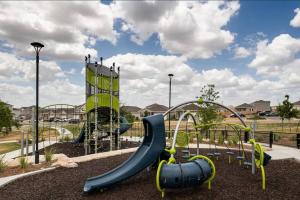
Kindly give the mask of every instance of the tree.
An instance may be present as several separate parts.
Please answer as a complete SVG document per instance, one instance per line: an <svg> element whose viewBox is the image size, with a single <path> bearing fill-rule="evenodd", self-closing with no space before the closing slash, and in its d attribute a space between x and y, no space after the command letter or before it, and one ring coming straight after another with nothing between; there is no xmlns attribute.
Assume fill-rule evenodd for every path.
<svg viewBox="0 0 300 200"><path fill-rule="evenodd" d="M0 101L0 130L1 132L4 127L5 129L5 133L8 134L11 129L12 126L14 121L13 120L13 116L11 110L7 107L5 103Z"/></svg>
<svg viewBox="0 0 300 200"><path fill-rule="evenodd" d="M199 108L198 114L200 122L200 124L204 126L203 128L204 130L208 130L211 126L210 124L217 122L222 120L222 118L219 114L218 116L217 108L219 108L215 105L206 103L203 103ZM201 88L200 93L200 98L207 101L211 101L213 102L219 99L220 98L219 93L219 92L215 90L215 86L213 85L208 84Z"/></svg>
<svg viewBox="0 0 300 200"><path fill-rule="evenodd" d="M283 100L282 104L279 104L276 109L278 114L280 117L282 121L282 131L283 129L283 123L284 119L288 119L289 120L294 117L297 117L298 111L298 110L292 107L294 106L289 100L289 95L285 95L285 100Z"/></svg>
<svg viewBox="0 0 300 200"><path fill-rule="evenodd" d="M124 106L123 105L120 109L120 116L122 116L126 118L129 123L133 123L135 120L135 116L131 114L131 113L126 110Z"/></svg>

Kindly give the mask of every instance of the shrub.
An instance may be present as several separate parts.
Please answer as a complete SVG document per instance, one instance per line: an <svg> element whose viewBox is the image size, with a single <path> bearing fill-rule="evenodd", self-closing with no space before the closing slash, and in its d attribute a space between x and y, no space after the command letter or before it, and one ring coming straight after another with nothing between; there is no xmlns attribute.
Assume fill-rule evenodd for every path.
<svg viewBox="0 0 300 200"><path fill-rule="evenodd" d="M232 144L236 146L238 144L239 140L238 136L234 136L232 139Z"/></svg>
<svg viewBox="0 0 300 200"><path fill-rule="evenodd" d="M44 153L46 154L44 155L45 159L46 162L49 163L52 161L54 152L54 149L50 148L49 149L47 148L46 147Z"/></svg>
<svg viewBox="0 0 300 200"><path fill-rule="evenodd" d="M218 144L223 144L224 143L224 139L222 135L219 135L218 138Z"/></svg>
<svg viewBox="0 0 300 200"><path fill-rule="evenodd" d="M71 139L67 134L64 138L64 141L69 142Z"/></svg>
<svg viewBox="0 0 300 200"><path fill-rule="evenodd" d="M230 139L229 139L227 144L229 145L227 146L232 146L233 145L233 141Z"/></svg>
<svg viewBox="0 0 300 200"><path fill-rule="evenodd" d="M22 156L22 158L21 156L19 160L21 169L26 169L28 166L28 161L26 157Z"/></svg>
<svg viewBox="0 0 300 200"><path fill-rule="evenodd" d="M5 155L4 155L0 157L0 172L2 172L6 169L7 165L5 161L4 160Z"/></svg>

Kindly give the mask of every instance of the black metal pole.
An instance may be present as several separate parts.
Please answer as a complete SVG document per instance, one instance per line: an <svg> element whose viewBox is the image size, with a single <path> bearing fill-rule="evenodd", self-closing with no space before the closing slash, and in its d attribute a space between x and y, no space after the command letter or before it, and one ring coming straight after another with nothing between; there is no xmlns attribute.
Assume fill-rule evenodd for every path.
<svg viewBox="0 0 300 200"><path fill-rule="evenodd" d="M43 49L44 45L38 42L34 42L30 44L34 47L36 54L36 110L35 115L36 113L35 120L35 126L36 124L35 130L36 136L35 134L36 139L35 143L35 164L38 164L39 162L39 150L38 146L39 138L39 53L42 47Z"/></svg>
<svg viewBox="0 0 300 200"><path fill-rule="evenodd" d="M272 131L270 131L269 136L269 147L272 148L273 141L274 137L274 135Z"/></svg>
<svg viewBox="0 0 300 200"><path fill-rule="evenodd" d="M298 133L297 136L297 148L300 149L300 133Z"/></svg>
<svg viewBox="0 0 300 200"><path fill-rule="evenodd" d="M169 79L169 110L171 107L171 76ZM168 138L170 138L171 132L170 133L171 129L170 126L171 128L170 123L170 111L168 115L169 127Z"/></svg>
<svg viewBox="0 0 300 200"><path fill-rule="evenodd" d="M249 139L249 133L250 132L246 131L244 133L244 142L247 143Z"/></svg>
<svg viewBox="0 0 300 200"><path fill-rule="evenodd" d="M38 121L39 113L39 53L37 50L36 55L36 118L35 116L36 120L36 142L35 159L35 164L38 164L39 162L39 150L38 146L39 138L39 119Z"/></svg>

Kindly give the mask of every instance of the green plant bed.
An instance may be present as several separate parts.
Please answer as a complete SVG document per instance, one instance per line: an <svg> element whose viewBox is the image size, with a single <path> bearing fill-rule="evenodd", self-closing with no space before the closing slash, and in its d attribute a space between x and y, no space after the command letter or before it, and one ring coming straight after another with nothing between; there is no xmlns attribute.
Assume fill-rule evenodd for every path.
<svg viewBox="0 0 300 200"><path fill-rule="evenodd" d="M4 154L18 149L22 146L21 145L15 142L11 143L4 143L0 144L0 154Z"/></svg>

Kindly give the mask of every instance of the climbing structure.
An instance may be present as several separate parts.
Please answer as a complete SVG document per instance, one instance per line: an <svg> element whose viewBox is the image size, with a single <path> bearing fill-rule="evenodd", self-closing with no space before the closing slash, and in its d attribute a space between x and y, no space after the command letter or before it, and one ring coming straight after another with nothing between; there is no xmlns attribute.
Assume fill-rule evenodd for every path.
<svg viewBox="0 0 300 200"><path fill-rule="evenodd" d="M116 149L120 148L120 115L119 96L120 98L119 85L120 69L119 67L116 69L114 62L111 67L107 67L103 65L103 59L101 58L99 63L97 62L91 63L89 54L85 59L86 94L86 122L84 128L84 138L85 152L86 154L91 153L92 149L96 153L102 146L103 138L109 138L110 144L110 150Z"/></svg>

